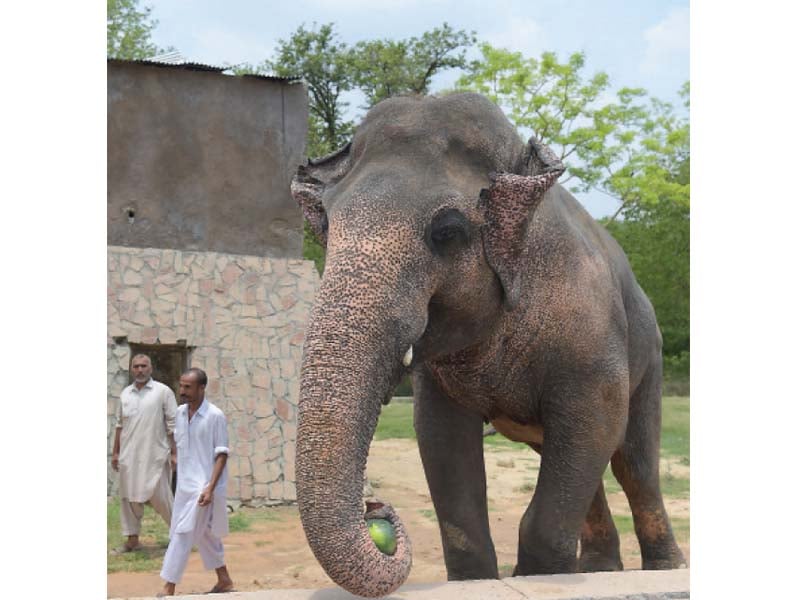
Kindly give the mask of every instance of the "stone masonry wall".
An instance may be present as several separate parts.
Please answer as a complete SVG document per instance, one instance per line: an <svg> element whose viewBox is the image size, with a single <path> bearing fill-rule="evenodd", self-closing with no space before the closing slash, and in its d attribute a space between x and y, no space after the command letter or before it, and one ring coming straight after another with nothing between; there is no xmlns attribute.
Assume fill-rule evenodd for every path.
<svg viewBox="0 0 800 600"><path fill-rule="evenodd" d="M227 414L230 449L228 489L229 500L255 506L296 501L294 468L299 374L305 325L320 279L311 261L199 252L108 246L108 400L108 493L116 493L116 476L109 463L113 444L115 411L121 390L127 385L130 354L128 343L165 344L185 343L191 350L190 363L205 370L209 379L207 397Z"/></svg>

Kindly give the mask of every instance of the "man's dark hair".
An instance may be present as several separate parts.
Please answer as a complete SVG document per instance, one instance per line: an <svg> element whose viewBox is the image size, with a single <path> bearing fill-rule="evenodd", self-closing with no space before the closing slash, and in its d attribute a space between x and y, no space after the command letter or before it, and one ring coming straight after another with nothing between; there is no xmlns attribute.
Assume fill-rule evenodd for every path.
<svg viewBox="0 0 800 600"><path fill-rule="evenodd" d="M183 375L193 374L195 377L199 385L206 386L208 379L206 373L201 369L196 367L192 367L184 371Z"/></svg>

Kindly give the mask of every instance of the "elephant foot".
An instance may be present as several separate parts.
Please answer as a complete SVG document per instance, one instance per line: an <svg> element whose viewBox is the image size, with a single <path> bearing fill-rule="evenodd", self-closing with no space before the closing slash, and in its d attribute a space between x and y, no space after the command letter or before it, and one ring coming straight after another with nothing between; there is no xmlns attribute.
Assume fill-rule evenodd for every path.
<svg viewBox="0 0 800 600"><path fill-rule="evenodd" d="M643 556L642 565L642 570L667 570L672 569L687 568L687 562L683 554L679 548L675 546L658 555Z"/></svg>
<svg viewBox="0 0 800 600"><path fill-rule="evenodd" d="M688 568L685 560L682 556L680 559L667 559L643 560L642 567L643 570L659 570L682 569Z"/></svg>
<svg viewBox="0 0 800 600"><path fill-rule="evenodd" d="M580 572L594 572L623 571L623 564L618 554L615 556L589 551L581 552L579 560L578 568Z"/></svg>
<svg viewBox="0 0 800 600"><path fill-rule="evenodd" d="M545 556L535 557L528 556L518 557L518 562L515 567L512 576L526 576L545 575L567 573L574 573L578 571L578 565L575 555L557 556L553 553Z"/></svg>

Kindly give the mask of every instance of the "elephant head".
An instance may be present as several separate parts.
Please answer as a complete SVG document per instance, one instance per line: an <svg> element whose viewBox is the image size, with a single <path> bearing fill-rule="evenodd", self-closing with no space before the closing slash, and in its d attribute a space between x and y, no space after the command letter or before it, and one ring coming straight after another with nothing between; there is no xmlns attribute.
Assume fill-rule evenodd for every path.
<svg viewBox="0 0 800 600"><path fill-rule="evenodd" d="M525 145L499 108L477 94L457 94L440 98L392 98L371 109L347 147L299 168L291 189L316 237L328 248L322 284L309 318L303 354L297 440L297 495L301 518L311 549L329 576L346 590L365 597L389 594L406 580L411 564L411 546L401 521L391 508L387 511L399 539L394 555L385 555L371 542L362 511L362 484L369 446L378 421L382 401L388 398L404 373L427 361L469 348L486 337L505 311L513 310L518 297L519 263L524 254L530 218L545 194L564 169L548 148L534 140Z"/></svg>

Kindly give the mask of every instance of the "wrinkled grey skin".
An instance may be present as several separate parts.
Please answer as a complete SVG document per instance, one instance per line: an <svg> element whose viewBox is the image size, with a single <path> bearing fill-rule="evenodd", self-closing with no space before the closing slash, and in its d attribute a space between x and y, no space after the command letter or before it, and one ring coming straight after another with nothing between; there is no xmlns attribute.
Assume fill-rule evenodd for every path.
<svg viewBox="0 0 800 600"><path fill-rule="evenodd" d="M543 456L536 490L520 524L517 575L621 569L618 539L600 480L609 461L630 502L645 569L675 568L685 562L673 535L659 489L658 457L660 432L661 341L652 306L636 282L622 250L556 180L564 168L546 147L533 141L525 145L500 110L480 95L465 94L436 98L393 98L373 107L346 148L299 169L291 188L319 239L328 246L326 268L308 326L304 350L297 443L297 496L302 522L314 554L332 579L356 595L377 596L389 593L405 581L411 565L411 545L400 520L388 504L382 511L395 525L399 546L393 557L382 554L371 541L365 525L361 493L367 454L381 408L404 372L403 357L413 347L414 420L423 464L438 518L449 579L498 578L497 562L488 523L482 429L486 420L510 438L526 442Z"/></svg>

